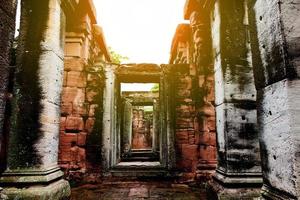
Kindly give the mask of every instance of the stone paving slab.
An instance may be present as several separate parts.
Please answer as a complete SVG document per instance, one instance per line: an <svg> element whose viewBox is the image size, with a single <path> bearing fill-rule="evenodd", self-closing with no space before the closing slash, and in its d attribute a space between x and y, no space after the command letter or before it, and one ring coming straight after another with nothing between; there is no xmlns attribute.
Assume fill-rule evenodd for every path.
<svg viewBox="0 0 300 200"><path fill-rule="evenodd" d="M206 196L206 192L199 188L191 188L187 185L183 184L176 184L169 182L140 182L136 181L130 182L122 181L120 182L105 182L99 185L85 185L72 189L72 195L71 200L207 200Z"/></svg>

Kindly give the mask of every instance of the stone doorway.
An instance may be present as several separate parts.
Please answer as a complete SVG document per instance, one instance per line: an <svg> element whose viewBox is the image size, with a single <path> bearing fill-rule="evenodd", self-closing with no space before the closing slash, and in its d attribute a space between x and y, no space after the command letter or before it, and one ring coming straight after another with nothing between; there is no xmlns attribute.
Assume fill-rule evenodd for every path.
<svg viewBox="0 0 300 200"><path fill-rule="evenodd" d="M159 126L160 128L159 107L159 91L148 91L121 91L122 106L120 115L121 119L121 149L121 160L124 161L159 161L160 147L159 141L160 133ZM152 84L143 84L144 87L154 85ZM129 84L129 87L134 88L134 84Z"/></svg>
<svg viewBox="0 0 300 200"><path fill-rule="evenodd" d="M103 167L108 175L110 174L124 176L130 175L137 176L153 176L170 175L169 171L175 167L174 126L174 105L170 103L173 93L169 86L168 79L165 78L164 67L153 64L128 64L130 65L113 66L106 68L106 78L107 76L104 104L104 135L102 155L103 159ZM122 91L122 84L134 84L132 83L155 84L159 84L159 91L140 92L134 91Z"/></svg>

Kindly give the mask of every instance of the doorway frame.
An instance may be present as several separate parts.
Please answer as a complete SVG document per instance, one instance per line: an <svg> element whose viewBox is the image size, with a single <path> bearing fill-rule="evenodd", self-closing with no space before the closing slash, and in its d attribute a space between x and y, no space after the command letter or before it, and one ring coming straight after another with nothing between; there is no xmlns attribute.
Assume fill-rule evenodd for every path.
<svg viewBox="0 0 300 200"><path fill-rule="evenodd" d="M121 133L121 117L117 117L121 110L121 83L159 83L160 85L159 95L160 113L160 156L159 165L153 166L140 166L139 169L155 169L172 170L176 168L175 139L175 105L174 101L175 95L174 89L175 89L174 79L170 78L172 75L168 70L168 65L162 66L151 64L135 64L131 65L109 65L105 68L106 82L104 92L104 100L103 102L104 106L103 117L102 158L103 175L110 175L112 171L118 169L121 155L120 139ZM132 168L137 168L137 166L132 166Z"/></svg>

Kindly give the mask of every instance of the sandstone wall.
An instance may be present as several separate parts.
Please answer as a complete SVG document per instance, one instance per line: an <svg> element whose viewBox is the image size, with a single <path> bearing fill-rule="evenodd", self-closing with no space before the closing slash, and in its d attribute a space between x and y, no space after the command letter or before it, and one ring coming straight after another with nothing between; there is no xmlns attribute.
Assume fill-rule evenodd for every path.
<svg viewBox="0 0 300 200"><path fill-rule="evenodd" d="M149 116L149 113L147 118L144 110L142 109L138 109L134 108L133 110L132 129L132 148L135 149L152 149L153 126L152 120L154 119Z"/></svg>
<svg viewBox="0 0 300 200"><path fill-rule="evenodd" d="M65 172L66 177L74 181L80 181L88 176L88 181L98 181L97 177L100 176L101 164L101 144L103 90L105 80L103 71L105 63L109 58L105 44L101 28L95 25L94 13L89 8L93 6L86 3L82 3L79 18L77 26L67 28L65 48L64 76L61 109L60 137L59 154L59 163Z"/></svg>
<svg viewBox="0 0 300 200"><path fill-rule="evenodd" d="M202 101L208 103L214 99L213 84L204 84L207 83L204 79L198 79L199 77L192 73L195 71L194 65L174 65L173 73L175 100L174 98L175 110L175 139L176 161L176 167L179 172L182 172L182 181L195 180L208 180L212 172L211 170L215 168L216 150L215 116L213 107L200 106L197 100L199 93L203 95ZM205 94L198 90L201 83L201 88L206 91L211 91Z"/></svg>
<svg viewBox="0 0 300 200"><path fill-rule="evenodd" d="M173 40L171 60L172 64L190 64L180 69L175 69L175 80L176 110L176 132L177 168L185 172L185 177L191 179L206 180L210 177L216 166L216 126L214 102L214 79L212 67L211 52L210 28L208 23L196 12L192 12L190 16L191 24L180 24L177 29Z"/></svg>

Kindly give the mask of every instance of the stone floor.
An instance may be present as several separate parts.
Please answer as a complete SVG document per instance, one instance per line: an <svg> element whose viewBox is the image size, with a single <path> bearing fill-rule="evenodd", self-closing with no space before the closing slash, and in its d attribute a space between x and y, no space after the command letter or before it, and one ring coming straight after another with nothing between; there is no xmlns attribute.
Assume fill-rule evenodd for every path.
<svg viewBox="0 0 300 200"><path fill-rule="evenodd" d="M72 189L72 196L71 200L145 200L205 200L209 198L207 198L205 190L198 187L191 187L185 184L176 184L172 182L162 181L115 181L113 182L106 182L100 185L85 185Z"/></svg>

